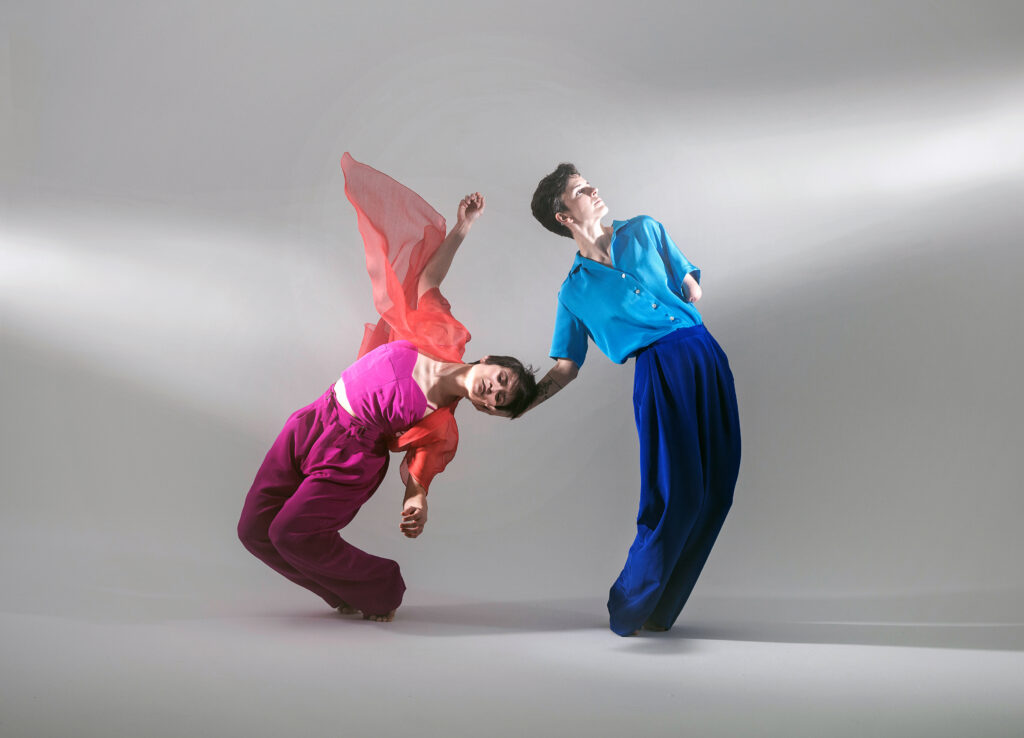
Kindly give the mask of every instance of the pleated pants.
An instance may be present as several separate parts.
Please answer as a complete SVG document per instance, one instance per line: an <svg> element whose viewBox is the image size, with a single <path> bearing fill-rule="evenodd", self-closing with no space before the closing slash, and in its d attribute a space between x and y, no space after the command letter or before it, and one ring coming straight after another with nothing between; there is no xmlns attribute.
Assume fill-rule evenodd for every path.
<svg viewBox="0 0 1024 738"><path fill-rule="evenodd" d="M623 570L611 588L608 605L611 630L620 635L630 635L645 624L666 629L674 624L698 579L731 506L740 463L741 448L739 419L733 378L725 353L703 325L677 330L640 351L635 358L634 406L640 449L641 485L636 537L629 550Z"/></svg>
<svg viewBox="0 0 1024 738"><path fill-rule="evenodd" d="M397 562L362 551L339 536L339 530L346 526L383 481L389 460L386 442L338 406L331 387L318 401L292 414L270 449L246 498L238 526L239 537L246 549L280 574L317 595L334 608L344 603L370 614L386 614L400 605L405 587Z"/></svg>

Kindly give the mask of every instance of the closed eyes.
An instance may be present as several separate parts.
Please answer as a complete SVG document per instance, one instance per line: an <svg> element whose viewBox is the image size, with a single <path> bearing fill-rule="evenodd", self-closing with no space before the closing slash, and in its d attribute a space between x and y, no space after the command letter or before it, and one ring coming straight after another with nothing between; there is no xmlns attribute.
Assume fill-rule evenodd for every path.
<svg viewBox="0 0 1024 738"><path fill-rule="evenodd" d="M495 392L495 401L497 405L501 405L504 403L504 399L505 393L501 391ZM507 374L503 372L498 374L498 381L499 385L504 386L507 384Z"/></svg>

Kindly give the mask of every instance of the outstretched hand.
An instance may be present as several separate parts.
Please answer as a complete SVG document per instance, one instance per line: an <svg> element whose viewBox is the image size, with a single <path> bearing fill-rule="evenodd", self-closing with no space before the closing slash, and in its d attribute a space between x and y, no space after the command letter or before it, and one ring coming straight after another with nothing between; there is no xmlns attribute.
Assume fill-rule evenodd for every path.
<svg viewBox="0 0 1024 738"><path fill-rule="evenodd" d="M464 197L460 202L458 209L458 221L470 225L484 212L485 206L485 197L478 192L475 192Z"/></svg>

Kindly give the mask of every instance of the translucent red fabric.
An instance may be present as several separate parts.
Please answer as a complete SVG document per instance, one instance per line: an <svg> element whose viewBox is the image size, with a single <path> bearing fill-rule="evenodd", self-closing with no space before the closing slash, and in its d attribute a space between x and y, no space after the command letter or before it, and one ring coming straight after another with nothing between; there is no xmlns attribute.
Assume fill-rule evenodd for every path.
<svg viewBox="0 0 1024 738"><path fill-rule="evenodd" d="M357 212L358 227L363 240L367 266L373 290L374 304L381 318L376 324L367 324L358 356L393 340L409 340L422 353L442 361L461 362L471 334L452 316L449 303L436 287L418 298L417 291L421 273L444 239L446 232L445 219L417 194L386 175L357 161L346 152L341 161L345 179L345 193ZM403 481L410 475L426 490L434 476L445 468L454 456L458 445L458 431L452 405L440 408L394 439L390 445L392 451L407 451L401 468Z"/></svg>

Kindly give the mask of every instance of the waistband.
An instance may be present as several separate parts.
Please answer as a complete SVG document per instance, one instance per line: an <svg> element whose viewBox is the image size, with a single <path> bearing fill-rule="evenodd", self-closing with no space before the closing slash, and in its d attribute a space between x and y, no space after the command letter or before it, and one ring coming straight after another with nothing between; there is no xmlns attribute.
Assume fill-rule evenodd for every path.
<svg viewBox="0 0 1024 738"><path fill-rule="evenodd" d="M335 426L344 429L347 435L351 435L372 443L379 441L383 437L378 430L361 419L347 412L337 400L333 383L316 402L317 410L325 425Z"/></svg>
<svg viewBox="0 0 1024 738"><path fill-rule="evenodd" d="M693 326L680 328L658 339L647 346L646 348L682 341L697 337L702 337L710 334L703 323Z"/></svg>

